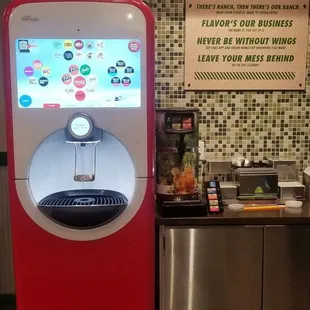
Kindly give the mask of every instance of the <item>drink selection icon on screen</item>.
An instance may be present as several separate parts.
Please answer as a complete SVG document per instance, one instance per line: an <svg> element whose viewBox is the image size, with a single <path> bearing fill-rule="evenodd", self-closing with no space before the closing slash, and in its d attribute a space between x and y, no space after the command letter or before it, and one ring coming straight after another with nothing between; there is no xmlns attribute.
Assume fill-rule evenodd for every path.
<svg viewBox="0 0 310 310"><path fill-rule="evenodd" d="M25 38L16 40L16 56L18 104L19 108L72 108L95 107L113 107L132 108L141 106L141 48L140 41L136 39L49 39L40 39Z"/></svg>
<svg viewBox="0 0 310 310"><path fill-rule="evenodd" d="M29 41L27 40L18 40L18 48L19 52L24 53L29 53L30 51L29 46L28 48Z"/></svg>

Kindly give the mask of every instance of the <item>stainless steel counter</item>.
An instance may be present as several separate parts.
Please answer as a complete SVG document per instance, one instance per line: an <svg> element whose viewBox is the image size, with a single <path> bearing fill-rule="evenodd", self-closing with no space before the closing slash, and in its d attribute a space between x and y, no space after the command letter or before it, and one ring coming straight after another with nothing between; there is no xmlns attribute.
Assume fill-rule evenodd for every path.
<svg viewBox="0 0 310 310"><path fill-rule="evenodd" d="M161 275L160 288L161 310L257 310L261 310L262 268L262 260L263 228L255 228L231 227L187 228L169 228L164 230L163 248L161 252Z"/></svg>
<svg viewBox="0 0 310 310"><path fill-rule="evenodd" d="M309 204L305 203L301 210L290 210L255 212L232 212L227 207L222 215L202 218L174 218L164 219L158 216L156 221L159 226L160 289L160 310L301 310L310 310L310 211Z"/></svg>
<svg viewBox="0 0 310 310"><path fill-rule="evenodd" d="M156 224L170 226L188 226L197 225L195 226L206 225L291 225L289 224L301 225L310 224L310 203L305 202L301 209L285 209L274 211L252 212L254 211L232 211L225 205L223 214L204 217L188 217L164 218L157 214L156 220Z"/></svg>

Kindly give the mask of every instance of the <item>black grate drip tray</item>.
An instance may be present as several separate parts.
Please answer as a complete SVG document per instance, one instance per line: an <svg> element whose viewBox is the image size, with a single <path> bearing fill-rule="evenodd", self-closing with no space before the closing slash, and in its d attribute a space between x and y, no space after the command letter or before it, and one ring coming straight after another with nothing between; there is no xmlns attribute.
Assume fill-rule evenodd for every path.
<svg viewBox="0 0 310 310"><path fill-rule="evenodd" d="M54 193L42 199L38 205L39 209L47 216L56 222L65 226L82 229L86 229L98 227L108 223L121 214L128 204L128 199L122 194L118 192L109 190L100 190L91 189L87 190L73 190Z"/></svg>

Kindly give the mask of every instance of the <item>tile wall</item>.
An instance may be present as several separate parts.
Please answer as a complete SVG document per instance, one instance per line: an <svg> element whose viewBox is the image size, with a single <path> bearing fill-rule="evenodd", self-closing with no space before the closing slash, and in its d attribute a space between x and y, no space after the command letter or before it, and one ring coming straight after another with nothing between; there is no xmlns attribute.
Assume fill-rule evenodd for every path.
<svg viewBox="0 0 310 310"><path fill-rule="evenodd" d="M236 153L240 153L255 161L267 157L276 157L297 160L299 173L310 164L309 153L310 139L310 71L307 72L307 86L306 91L248 92L235 91L223 92L205 92L191 91L185 92L183 80L184 74L185 13L184 0L148 0L156 19L156 107L198 107L200 111L200 138L205 141L205 155L213 157L230 157ZM310 62L310 48L308 54L308 69Z"/></svg>

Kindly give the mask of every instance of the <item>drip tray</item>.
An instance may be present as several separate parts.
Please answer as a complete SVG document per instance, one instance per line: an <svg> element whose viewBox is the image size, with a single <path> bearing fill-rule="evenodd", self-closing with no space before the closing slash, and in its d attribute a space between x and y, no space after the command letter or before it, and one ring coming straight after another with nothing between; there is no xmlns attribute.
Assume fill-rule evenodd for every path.
<svg viewBox="0 0 310 310"><path fill-rule="evenodd" d="M127 197L118 192L109 190L102 190L90 189L88 190L71 190L54 193L44 198L38 203L38 207L46 216L59 223L65 226L82 229L87 229L101 226L109 222L121 214L128 204Z"/></svg>

